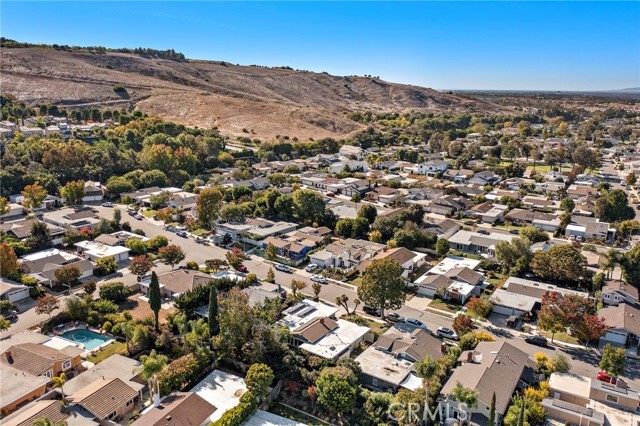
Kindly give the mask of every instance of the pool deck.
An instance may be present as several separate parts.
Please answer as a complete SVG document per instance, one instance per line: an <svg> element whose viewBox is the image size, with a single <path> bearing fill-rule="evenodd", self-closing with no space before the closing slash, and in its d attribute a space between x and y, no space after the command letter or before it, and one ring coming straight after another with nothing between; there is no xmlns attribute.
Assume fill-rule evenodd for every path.
<svg viewBox="0 0 640 426"><path fill-rule="evenodd" d="M70 331L81 330L86 330L109 338L109 340L90 350L85 350L81 355L82 358L86 359L96 352L115 342L115 338L110 335L102 333L101 330L90 327L85 323L77 321L61 324L55 327L48 335L52 337L56 337L67 340L72 344L84 349L84 344L63 337L63 334Z"/></svg>

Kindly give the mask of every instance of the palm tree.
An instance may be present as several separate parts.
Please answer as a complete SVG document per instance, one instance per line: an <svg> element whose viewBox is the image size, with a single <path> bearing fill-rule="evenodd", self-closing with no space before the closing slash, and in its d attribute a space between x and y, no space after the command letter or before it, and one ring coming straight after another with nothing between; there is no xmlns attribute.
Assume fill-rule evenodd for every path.
<svg viewBox="0 0 640 426"><path fill-rule="evenodd" d="M53 383L55 389L59 387L61 389L62 397L63 401L65 398L65 396L63 387L66 382L66 376L64 372L61 372L59 376L51 378L51 382Z"/></svg>
<svg viewBox="0 0 640 426"><path fill-rule="evenodd" d="M433 379L437 378L441 371L440 364L429 355L424 359L416 364L416 371L419 377L423 378L424 380L426 392L425 397L425 402L423 414L423 424L428 425L429 403L431 387L431 383Z"/></svg>
<svg viewBox="0 0 640 426"><path fill-rule="evenodd" d="M150 352L149 356L145 355L141 356L140 360L142 364L137 370L141 372L142 376L150 382L149 388L153 391L154 387L152 383L154 378L156 374L163 370L168 361L168 357L161 354L157 354L155 349Z"/></svg>
<svg viewBox="0 0 640 426"><path fill-rule="evenodd" d="M605 261L603 265L603 269L607 272L607 279L611 279L613 271L615 270L616 265L620 264L620 260L619 252L614 249L610 249L605 256Z"/></svg>
<svg viewBox="0 0 640 426"><path fill-rule="evenodd" d="M472 408L477 407L478 391L473 389L467 388L463 386L458 382L453 390L453 399L461 403L465 404L467 408ZM471 422L471 418L472 414L470 410L465 412L468 416L466 421L469 425Z"/></svg>
<svg viewBox="0 0 640 426"><path fill-rule="evenodd" d="M34 421L33 425L36 426L67 426L67 422L65 421L58 421L56 422L44 417L43 418L39 418Z"/></svg>

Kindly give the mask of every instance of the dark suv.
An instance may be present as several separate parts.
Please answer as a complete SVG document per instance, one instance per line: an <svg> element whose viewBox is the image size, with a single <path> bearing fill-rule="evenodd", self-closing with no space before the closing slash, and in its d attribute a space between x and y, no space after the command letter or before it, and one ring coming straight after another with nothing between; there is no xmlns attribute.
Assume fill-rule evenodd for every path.
<svg viewBox="0 0 640 426"><path fill-rule="evenodd" d="M380 315L381 317L381 311L378 309L370 306L364 305L362 309L366 314L379 317Z"/></svg>

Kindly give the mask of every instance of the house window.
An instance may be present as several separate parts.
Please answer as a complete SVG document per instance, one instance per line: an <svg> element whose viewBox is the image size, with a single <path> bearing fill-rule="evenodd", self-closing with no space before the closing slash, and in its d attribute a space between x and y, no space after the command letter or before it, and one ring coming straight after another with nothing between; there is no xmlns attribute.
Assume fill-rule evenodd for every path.
<svg viewBox="0 0 640 426"><path fill-rule="evenodd" d="M129 400L126 404L127 407L131 405L132 403L133 405L133 400Z"/></svg>
<svg viewBox="0 0 640 426"><path fill-rule="evenodd" d="M377 387L378 385L378 379L374 377L372 379L372 385Z"/></svg>
<svg viewBox="0 0 640 426"><path fill-rule="evenodd" d="M53 370L50 370L46 372L45 371L44 376L45 376L49 378L52 378L53 376Z"/></svg>
<svg viewBox="0 0 640 426"><path fill-rule="evenodd" d="M611 395L607 394L606 397L606 401L611 402L617 404L618 402L618 397L614 395Z"/></svg>
<svg viewBox="0 0 640 426"><path fill-rule="evenodd" d="M111 414L106 418L110 420L111 419L116 417L116 413L115 411L111 413Z"/></svg>
<svg viewBox="0 0 640 426"><path fill-rule="evenodd" d="M71 362L69 361L65 361L62 366L63 371L64 370L67 370L71 368Z"/></svg>

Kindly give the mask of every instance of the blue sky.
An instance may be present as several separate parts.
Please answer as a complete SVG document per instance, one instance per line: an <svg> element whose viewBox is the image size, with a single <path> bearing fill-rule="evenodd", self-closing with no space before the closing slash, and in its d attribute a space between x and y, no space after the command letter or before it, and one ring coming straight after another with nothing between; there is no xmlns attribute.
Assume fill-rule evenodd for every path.
<svg viewBox="0 0 640 426"><path fill-rule="evenodd" d="M22 2L2 1L0 34L5 37L29 42L126 47L174 48L191 58L221 60L241 64L280 65L341 75L378 75L385 80L444 89L606 90L640 86L640 2L410 2L406 3L366 2L282 2L228 2Z"/></svg>

